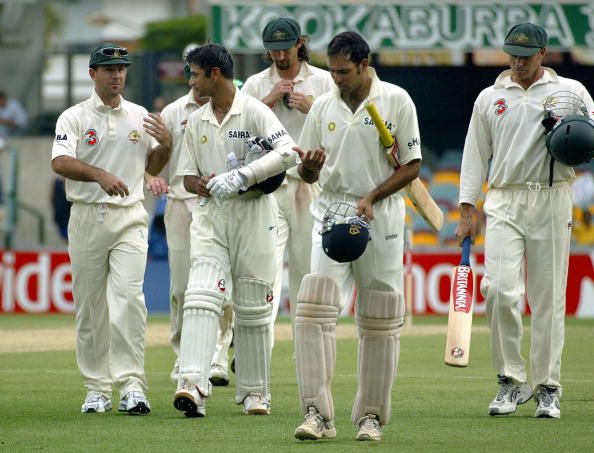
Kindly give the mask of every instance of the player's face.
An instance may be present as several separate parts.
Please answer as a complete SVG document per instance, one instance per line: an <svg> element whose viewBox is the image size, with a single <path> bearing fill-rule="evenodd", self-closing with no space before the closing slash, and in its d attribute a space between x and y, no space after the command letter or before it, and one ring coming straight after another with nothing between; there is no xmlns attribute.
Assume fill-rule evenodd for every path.
<svg viewBox="0 0 594 453"><path fill-rule="evenodd" d="M518 83L525 82L533 82L539 76L539 72L542 62L542 60L546 52L545 48L541 50L534 55L529 57L519 57L511 55L509 57L509 63L512 73L512 80Z"/></svg>
<svg viewBox="0 0 594 453"><path fill-rule="evenodd" d="M328 68L334 82L338 87L341 93L344 94L355 93L361 86L363 82L363 75L367 68L368 64L368 60L364 60L358 64L353 63L350 59L341 55L328 57Z"/></svg>
<svg viewBox="0 0 594 453"><path fill-rule="evenodd" d="M270 56L275 66L280 70L287 70L293 65L298 64L298 49L302 44L299 40L296 45L288 49L280 50L269 50Z"/></svg>
<svg viewBox="0 0 594 453"><path fill-rule="evenodd" d="M211 77L207 77L204 70L198 66L190 63L190 70L191 76L189 82L194 94L195 99L205 98L212 96L213 86L213 81Z"/></svg>
<svg viewBox="0 0 594 453"><path fill-rule="evenodd" d="M101 65L97 66L97 69L90 69L90 74L92 79L95 83L96 90L100 97L110 99L119 96L124 89L127 73L127 66L122 64L116 65Z"/></svg>

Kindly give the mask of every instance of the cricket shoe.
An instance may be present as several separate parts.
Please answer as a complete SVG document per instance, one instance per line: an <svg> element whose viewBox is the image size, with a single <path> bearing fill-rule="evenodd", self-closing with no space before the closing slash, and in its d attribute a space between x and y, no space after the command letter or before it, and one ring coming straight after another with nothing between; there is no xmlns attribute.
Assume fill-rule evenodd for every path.
<svg viewBox="0 0 594 453"><path fill-rule="evenodd" d="M142 391L138 390L131 390L120 400L119 404L118 411L127 413L131 415L142 415L150 413L150 405L146 397Z"/></svg>
<svg viewBox="0 0 594 453"><path fill-rule="evenodd" d="M528 401L532 398L532 390L527 383L521 383L515 384L510 378L498 376L498 379L500 386L498 393L489 405L489 415L493 416L498 415L507 415L515 412L517 405L522 404Z"/></svg>
<svg viewBox="0 0 594 453"><path fill-rule="evenodd" d="M537 391L536 394L537 407L535 412L534 417L539 418L560 418L560 405L557 387L540 386Z"/></svg>
<svg viewBox="0 0 594 453"><path fill-rule="evenodd" d="M213 386L227 386L229 383L229 376L226 370L222 367L218 365L212 365L210 369L210 375L209 380Z"/></svg>
<svg viewBox="0 0 594 453"><path fill-rule="evenodd" d="M112 404L111 400L102 394L94 392L91 392L86 395L85 401L81 408L81 413L104 413L112 409Z"/></svg>
<svg viewBox="0 0 594 453"><path fill-rule="evenodd" d="M179 358L177 358L174 363L174 365L170 374L170 379L173 383L177 384L179 377Z"/></svg>
<svg viewBox="0 0 594 453"><path fill-rule="evenodd" d="M174 397L174 407L178 410L184 412L186 417L204 417L206 414L206 403L205 398L199 392L197 386L185 383L182 387L177 390Z"/></svg>
<svg viewBox="0 0 594 453"><path fill-rule="evenodd" d="M318 440L324 438L336 438L336 430L333 421L326 421L316 409L316 408L312 406L308 408L308 412L305 416L305 421L298 427L296 429L294 433L295 438L299 440Z"/></svg>
<svg viewBox="0 0 594 453"><path fill-rule="evenodd" d="M258 393L249 393L247 397L243 400L243 413L250 415L270 415L270 404L267 399Z"/></svg>
<svg viewBox="0 0 594 453"><path fill-rule="evenodd" d="M373 414L368 414L360 419L357 423L358 429L355 439L359 441L381 441L382 435L382 428L380 424L379 420L377 416Z"/></svg>

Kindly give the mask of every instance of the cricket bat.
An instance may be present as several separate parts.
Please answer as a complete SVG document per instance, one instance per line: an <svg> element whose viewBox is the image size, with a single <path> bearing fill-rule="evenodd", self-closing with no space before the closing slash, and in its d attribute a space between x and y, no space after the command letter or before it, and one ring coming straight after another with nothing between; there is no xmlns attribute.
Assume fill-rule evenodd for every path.
<svg viewBox="0 0 594 453"><path fill-rule="evenodd" d="M470 264L470 257L471 237L466 237L463 241L460 265L453 268L448 321L448 325L445 352L445 364L457 367L465 367L468 365L473 311L473 305L475 301L475 294L474 292L475 280Z"/></svg>
<svg viewBox="0 0 594 453"><path fill-rule="evenodd" d="M412 229L408 226L406 226L405 233L405 251L404 274L404 286L405 308L405 326L412 327L413 319L413 309L414 305L413 300L414 290L413 292L414 280L412 270L412 256L413 238Z"/></svg>
<svg viewBox="0 0 594 453"><path fill-rule="evenodd" d="M435 202L420 179L416 178L406 186L405 190L413 205L417 211L434 231L439 231L443 225L444 215L440 208ZM367 102L365 107L371 118L379 134L382 143L386 149L386 156L391 165L397 170L400 166L398 159L398 145L393 136L391 135L373 102Z"/></svg>

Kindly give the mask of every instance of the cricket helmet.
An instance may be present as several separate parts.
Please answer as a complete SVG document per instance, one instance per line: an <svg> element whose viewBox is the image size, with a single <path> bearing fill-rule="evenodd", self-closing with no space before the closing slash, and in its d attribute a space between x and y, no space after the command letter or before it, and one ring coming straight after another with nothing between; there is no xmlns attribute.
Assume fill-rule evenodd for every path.
<svg viewBox="0 0 594 453"><path fill-rule="evenodd" d="M355 207L347 203L341 202L335 202L330 205L323 218L323 226L320 232L322 236L322 248L327 256L337 262L350 262L359 258L364 252L368 243L371 239L369 222L365 216L357 216Z"/></svg>

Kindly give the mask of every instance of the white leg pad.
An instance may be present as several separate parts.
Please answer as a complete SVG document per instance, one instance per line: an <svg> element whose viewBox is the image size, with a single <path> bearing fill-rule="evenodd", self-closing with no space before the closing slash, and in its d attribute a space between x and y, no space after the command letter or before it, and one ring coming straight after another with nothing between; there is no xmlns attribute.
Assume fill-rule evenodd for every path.
<svg viewBox="0 0 594 453"><path fill-rule="evenodd" d="M224 286L220 283L225 277L225 273L222 267L214 261L201 259L194 262L191 269L189 283L185 294L183 324L180 347L180 381L185 380L187 384L196 385L203 396L210 396L209 374L211 361L214 352L218 329L219 319L225 299Z"/></svg>
<svg viewBox="0 0 594 453"><path fill-rule="evenodd" d="M334 419L334 410L331 389L336 357L336 324L340 309L340 294L339 287L333 279L315 274L307 274L302 281L297 301L295 324L295 344L297 376L302 414L307 414L309 407L314 406L327 421Z"/></svg>
<svg viewBox="0 0 594 453"><path fill-rule="evenodd" d="M369 289L363 289L359 293L356 305L356 321L359 339L358 358L358 389L352 413L352 420L354 424L361 418L368 414L375 414L382 425L388 424L391 414L391 392L396 374L399 356L399 338L404 322L405 305L402 295L399 291L384 291Z"/></svg>
<svg viewBox="0 0 594 453"><path fill-rule="evenodd" d="M235 321L235 338L234 342L236 366L236 403L240 404L249 393L258 393L270 400L270 359L271 355L270 338L270 330L272 311L272 287L268 282L257 279L243 277L238 279L233 297L234 301Z"/></svg>

